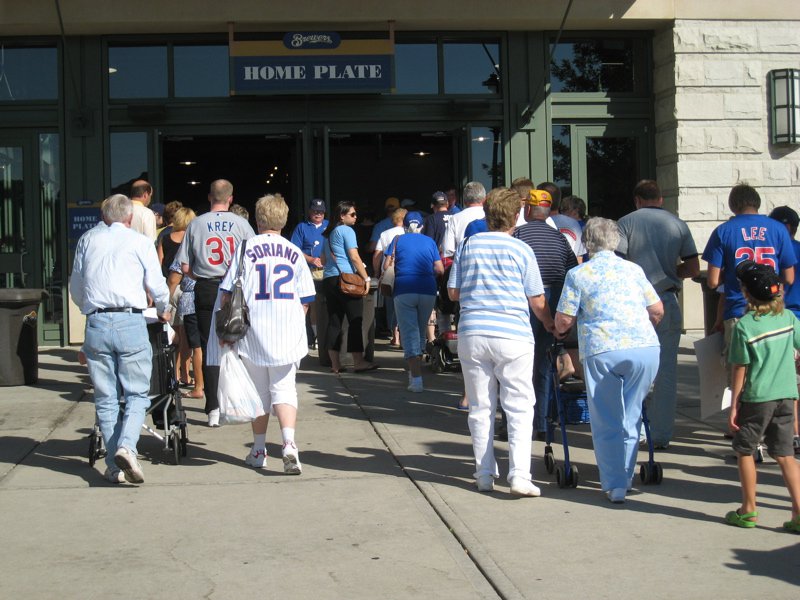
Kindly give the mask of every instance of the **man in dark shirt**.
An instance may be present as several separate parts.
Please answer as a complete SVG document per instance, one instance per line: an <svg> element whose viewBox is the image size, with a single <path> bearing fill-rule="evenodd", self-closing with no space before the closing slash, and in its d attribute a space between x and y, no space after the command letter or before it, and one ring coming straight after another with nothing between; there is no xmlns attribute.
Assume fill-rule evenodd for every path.
<svg viewBox="0 0 800 600"><path fill-rule="evenodd" d="M448 210L448 200L445 192L438 191L433 194L431 205L432 213L425 218L422 232L429 237L433 239L441 254L443 239L447 222L451 216Z"/></svg>
<svg viewBox="0 0 800 600"><path fill-rule="evenodd" d="M552 196L545 190L531 190L525 209L526 223L516 229L513 235L526 243L533 249L539 268L545 290L545 296L553 316L556 310L567 271L578 265L576 257L565 238L559 231L546 223L552 202ZM534 354L534 369L533 378L536 401L534 424L540 438L547 429L547 419L551 400L553 393L551 366L547 358L547 350L553 343L553 337L535 316L531 314L531 322L535 339Z"/></svg>

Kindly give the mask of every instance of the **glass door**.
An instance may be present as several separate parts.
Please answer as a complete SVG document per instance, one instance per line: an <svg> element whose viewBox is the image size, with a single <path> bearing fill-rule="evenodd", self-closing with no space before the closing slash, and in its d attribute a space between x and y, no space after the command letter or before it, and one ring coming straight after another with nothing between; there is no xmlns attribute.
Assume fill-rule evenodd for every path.
<svg viewBox="0 0 800 600"><path fill-rule="evenodd" d="M634 210L632 191L639 179L652 176L649 151L650 141L646 125L621 125L615 124L599 125L553 124L553 168L554 180L562 189L564 195L577 195L587 202L588 216L600 216L616 220Z"/></svg>
<svg viewBox="0 0 800 600"><path fill-rule="evenodd" d="M46 290L47 296L41 307L38 330L40 343L61 343L63 339L63 293L64 277L62 224L60 169L60 143L58 134L37 132L0 133L0 288L37 288Z"/></svg>

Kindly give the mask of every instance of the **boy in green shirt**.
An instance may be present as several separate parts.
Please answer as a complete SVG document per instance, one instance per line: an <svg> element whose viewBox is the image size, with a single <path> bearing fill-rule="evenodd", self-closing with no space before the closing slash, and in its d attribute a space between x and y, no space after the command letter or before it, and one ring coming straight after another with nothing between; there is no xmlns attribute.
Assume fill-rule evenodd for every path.
<svg viewBox="0 0 800 600"><path fill-rule="evenodd" d="M729 420L730 431L734 434L732 445L738 456L738 467L742 490L742 506L738 509L727 513L725 519L728 524L745 528L755 528L758 514L756 510L756 467L753 455L763 438L769 453L779 464L792 501L792 519L784 523L784 528L800 534L800 469L794 457L793 442L794 409L798 395L794 364L794 349L800 349L800 323L792 313L784 308L779 279L772 267L746 260L736 266L736 273L748 305L748 312L735 324L728 359L732 366L732 404Z"/></svg>

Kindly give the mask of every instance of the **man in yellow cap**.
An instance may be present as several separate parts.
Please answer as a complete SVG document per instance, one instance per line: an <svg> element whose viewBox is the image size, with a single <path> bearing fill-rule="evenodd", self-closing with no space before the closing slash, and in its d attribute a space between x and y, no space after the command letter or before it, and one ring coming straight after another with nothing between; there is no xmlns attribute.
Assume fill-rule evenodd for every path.
<svg viewBox="0 0 800 600"><path fill-rule="evenodd" d="M527 243L534 251L545 290L545 296L553 316L559 300L567 271L577 265L577 259L565 237L546 222L550 214L552 199L551 193L545 190L531 189L525 208L525 224L516 228L513 236ZM542 325L536 317L532 315L531 322L535 341L534 350L534 371L533 376L536 401L534 420L535 429L541 438L547 428L547 418L553 390L547 351L553 342L553 336Z"/></svg>

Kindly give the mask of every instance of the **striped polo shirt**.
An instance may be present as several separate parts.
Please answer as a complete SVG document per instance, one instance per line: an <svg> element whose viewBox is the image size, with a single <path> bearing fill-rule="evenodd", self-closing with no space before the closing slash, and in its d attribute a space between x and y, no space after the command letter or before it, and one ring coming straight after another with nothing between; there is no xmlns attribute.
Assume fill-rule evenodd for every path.
<svg viewBox="0 0 800 600"><path fill-rule="evenodd" d="M523 242L501 232L486 232L475 234L463 242L456 252L447 287L458 289L460 293L460 315L458 328L459 336L477 335L523 341L533 343L529 317L528 297L544 294L544 290L536 259L530 247Z"/></svg>
<svg viewBox="0 0 800 600"><path fill-rule="evenodd" d="M535 220L516 228L513 236L524 242L533 249L538 265L543 285L547 286L562 285L568 270L578 265L575 255L563 234L549 226L545 221Z"/></svg>

